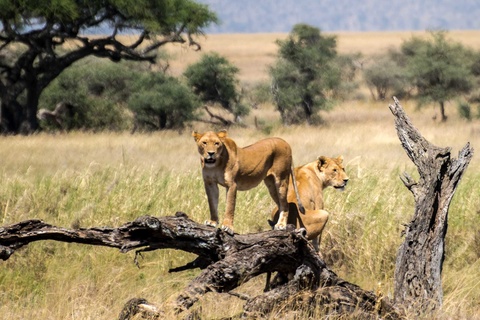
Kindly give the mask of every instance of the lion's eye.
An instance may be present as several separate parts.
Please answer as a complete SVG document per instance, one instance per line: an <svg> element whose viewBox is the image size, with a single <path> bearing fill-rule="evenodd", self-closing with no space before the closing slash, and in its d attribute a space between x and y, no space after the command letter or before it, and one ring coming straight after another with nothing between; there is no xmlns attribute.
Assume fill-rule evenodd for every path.
<svg viewBox="0 0 480 320"><path fill-rule="evenodd" d="M215 145L216 146L218 147L220 144L219 142L216 142Z"/></svg>
<svg viewBox="0 0 480 320"><path fill-rule="evenodd" d="M207 145L207 142L205 141L202 142L203 145Z"/></svg>

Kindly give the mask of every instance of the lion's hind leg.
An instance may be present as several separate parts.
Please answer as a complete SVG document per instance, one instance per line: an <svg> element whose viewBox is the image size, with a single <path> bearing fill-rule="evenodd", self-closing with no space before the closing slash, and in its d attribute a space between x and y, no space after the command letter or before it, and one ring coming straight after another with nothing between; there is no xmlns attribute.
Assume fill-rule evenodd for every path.
<svg viewBox="0 0 480 320"><path fill-rule="evenodd" d="M272 175L266 177L264 181L271 196L274 201L279 209L279 216L277 221L273 229L279 230L287 229L286 228L288 217L288 203L287 199L288 185L288 175L286 179L278 179Z"/></svg>
<svg viewBox="0 0 480 320"><path fill-rule="evenodd" d="M303 223L307 231L307 236L311 241L316 251L320 254L319 250L322 234L329 217L329 212L325 210L321 209L319 210L307 210L305 215L300 216Z"/></svg>

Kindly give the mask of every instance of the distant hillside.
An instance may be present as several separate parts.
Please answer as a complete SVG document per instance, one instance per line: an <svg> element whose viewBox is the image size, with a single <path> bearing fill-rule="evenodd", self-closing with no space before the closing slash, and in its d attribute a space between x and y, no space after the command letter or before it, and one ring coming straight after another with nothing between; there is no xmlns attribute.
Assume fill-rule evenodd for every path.
<svg viewBox="0 0 480 320"><path fill-rule="evenodd" d="M222 22L221 25L207 29L207 33L251 33L290 32L293 25L302 22L318 27L323 31L396 31L438 29L451 30L480 30L480 0L474 0L372 0L241 0L237 1L223 0L196 0L209 5L210 9L216 12Z"/></svg>

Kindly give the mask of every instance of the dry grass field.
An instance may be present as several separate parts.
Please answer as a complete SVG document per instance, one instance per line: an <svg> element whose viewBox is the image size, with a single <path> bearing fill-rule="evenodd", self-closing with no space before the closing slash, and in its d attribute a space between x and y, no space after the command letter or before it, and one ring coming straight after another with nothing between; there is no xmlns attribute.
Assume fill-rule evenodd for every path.
<svg viewBox="0 0 480 320"><path fill-rule="evenodd" d="M181 210L197 221L204 221L208 213L197 152L189 129L206 130L206 124L194 124L183 132L160 132L151 134L99 133L40 134L28 137L18 136L0 137L1 166L0 171L0 226L34 218L63 227L117 226L143 215L171 215ZM241 147L268 136L279 136L291 143L296 165L312 161L319 155L344 156L350 181L344 193L325 189L326 208L331 212L321 247L327 264L340 276L369 290L380 290L390 297L393 292L393 276L396 252L402 240L399 234L413 213L413 197L398 178L404 170L417 177L416 169L404 152L397 137L387 101L377 102L366 100L348 101L321 115L325 122L322 126L279 126L279 115L268 105L260 105L246 120L247 128L231 128L228 133ZM47 241L31 244L15 253L9 260L0 263L0 319L116 319L124 303L132 297L143 297L166 310L189 281L199 274L199 269L169 275L168 268L179 266L194 259L191 254L172 250L164 250L145 253L138 269L133 262L134 253L123 254L113 249ZM475 154L457 190L450 209L443 277L444 305L438 313L425 315L425 319L480 319L480 162ZM240 68L242 83L266 80L266 69L276 51L274 40L287 35L256 34L252 35L209 35L202 41L204 52L214 50L226 56ZM480 121L467 122L458 117L453 103L447 105L448 123L432 122L433 108L417 112L414 101L400 101L415 125L428 140L438 146L451 146L453 158L468 141L478 153L480 149ZM274 204L263 185L254 190L239 193L235 226L238 233L256 232L269 229L266 219ZM399 43L413 34L406 33L343 33L338 35L339 51L373 54ZM227 294L208 293L195 307L204 320L233 316L241 310L244 302ZM170 47L172 73L178 74L200 55L180 46ZM480 31L449 33L456 40L480 50ZM241 285L238 291L250 295L260 294L263 287L263 278ZM268 130L254 129L254 117L263 121ZM224 208L224 193L221 192L220 211ZM177 319L175 315L167 312L167 319ZM280 314L271 314L271 319L281 318Z"/></svg>

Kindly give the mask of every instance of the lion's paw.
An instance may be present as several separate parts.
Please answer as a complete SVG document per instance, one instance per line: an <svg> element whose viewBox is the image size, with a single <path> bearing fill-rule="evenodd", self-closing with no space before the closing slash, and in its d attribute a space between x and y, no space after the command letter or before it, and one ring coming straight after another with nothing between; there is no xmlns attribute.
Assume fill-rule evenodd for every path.
<svg viewBox="0 0 480 320"><path fill-rule="evenodd" d="M282 225L276 224L274 227L275 230L284 230L286 229L286 225Z"/></svg>
<svg viewBox="0 0 480 320"><path fill-rule="evenodd" d="M206 220L204 223L205 225L213 227L217 227L218 223L214 221L210 220Z"/></svg>
<svg viewBox="0 0 480 320"><path fill-rule="evenodd" d="M225 232L232 236L234 235L234 231L233 228L223 225L222 225L221 229Z"/></svg>

